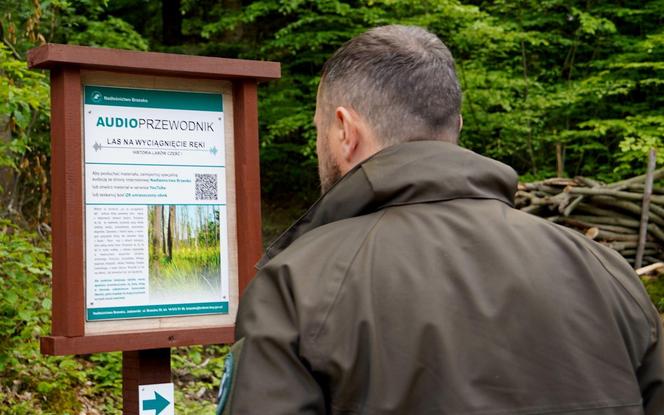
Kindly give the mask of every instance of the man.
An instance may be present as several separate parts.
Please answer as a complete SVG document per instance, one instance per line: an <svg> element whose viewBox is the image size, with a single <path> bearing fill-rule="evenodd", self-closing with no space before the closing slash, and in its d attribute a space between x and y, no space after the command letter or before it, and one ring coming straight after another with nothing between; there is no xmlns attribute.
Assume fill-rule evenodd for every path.
<svg viewBox="0 0 664 415"><path fill-rule="evenodd" d="M349 41L325 64L318 94L315 121L318 133L317 145L323 196L303 217L271 245L241 303L237 323L238 344L234 350L235 372L230 364L224 390L226 413L273 415L318 414L588 414L664 414L664 348L659 317L635 274L620 256L574 232L513 209L517 177L510 167L455 146L462 123L460 113L461 94L450 52L437 37L418 27L388 26L373 29Z"/></svg>

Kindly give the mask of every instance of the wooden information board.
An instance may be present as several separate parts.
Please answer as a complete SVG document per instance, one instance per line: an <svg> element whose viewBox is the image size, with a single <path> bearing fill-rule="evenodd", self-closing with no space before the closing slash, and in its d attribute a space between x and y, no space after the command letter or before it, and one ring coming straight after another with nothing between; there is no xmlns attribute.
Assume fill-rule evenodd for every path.
<svg viewBox="0 0 664 415"><path fill-rule="evenodd" d="M46 44L29 52L29 67L51 70L53 311L51 335L41 338L41 352L54 355L157 349L191 345L232 343L239 296L255 272L254 265L262 253L261 231L257 102L257 82L281 77L278 63ZM124 361L140 365L150 361L137 354Z"/></svg>

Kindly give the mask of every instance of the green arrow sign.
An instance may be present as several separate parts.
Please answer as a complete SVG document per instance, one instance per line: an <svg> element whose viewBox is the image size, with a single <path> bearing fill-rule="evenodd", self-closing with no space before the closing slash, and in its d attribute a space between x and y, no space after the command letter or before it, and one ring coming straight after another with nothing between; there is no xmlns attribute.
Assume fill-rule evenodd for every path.
<svg viewBox="0 0 664 415"><path fill-rule="evenodd" d="M145 411L150 410L154 410L156 411L155 415L159 415L170 403L168 400L161 395L155 391L155 399L149 400L143 400L143 406L142 410Z"/></svg>

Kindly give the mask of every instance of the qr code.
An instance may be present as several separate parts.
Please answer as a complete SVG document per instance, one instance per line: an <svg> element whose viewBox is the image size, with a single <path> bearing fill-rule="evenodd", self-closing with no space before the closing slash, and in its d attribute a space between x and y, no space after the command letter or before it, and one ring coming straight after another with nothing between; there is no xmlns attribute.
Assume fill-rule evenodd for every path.
<svg viewBox="0 0 664 415"><path fill-rule="evenodd" d="M195 174L195 200L216 200L218 197L217 174Z"/></svg>

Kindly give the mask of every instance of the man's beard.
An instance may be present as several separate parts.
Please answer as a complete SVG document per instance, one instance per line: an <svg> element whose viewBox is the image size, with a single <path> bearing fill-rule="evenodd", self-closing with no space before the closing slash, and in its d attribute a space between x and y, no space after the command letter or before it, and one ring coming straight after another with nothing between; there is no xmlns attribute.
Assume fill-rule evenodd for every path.
<svg viewBox="0 0 664 415"><path fill-rule="evenodd" d="M318 162L319 177L321 186L321 191L324 195L342 176L340 168L333 158L330 151L327 136L323 140L323 146Z"/></svg>

